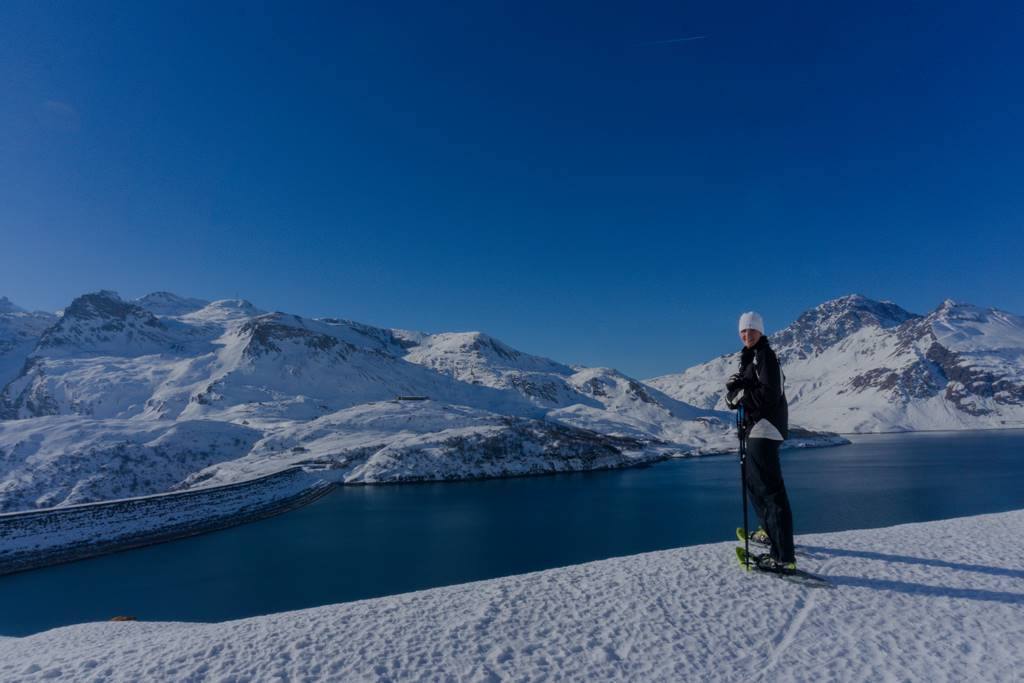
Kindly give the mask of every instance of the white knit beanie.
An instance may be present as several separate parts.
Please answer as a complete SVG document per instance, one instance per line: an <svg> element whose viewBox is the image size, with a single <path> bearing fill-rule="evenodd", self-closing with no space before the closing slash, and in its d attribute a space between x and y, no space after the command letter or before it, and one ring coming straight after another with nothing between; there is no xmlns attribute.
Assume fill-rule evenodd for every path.
<svg viewBox="0 0 1024 683"><path fill-rule="evenodd" d="M746 329L754 329L764 334L764 323L762 317L758 312L750 311L742 314L739 319L739 331L741 332Z"/></svg>

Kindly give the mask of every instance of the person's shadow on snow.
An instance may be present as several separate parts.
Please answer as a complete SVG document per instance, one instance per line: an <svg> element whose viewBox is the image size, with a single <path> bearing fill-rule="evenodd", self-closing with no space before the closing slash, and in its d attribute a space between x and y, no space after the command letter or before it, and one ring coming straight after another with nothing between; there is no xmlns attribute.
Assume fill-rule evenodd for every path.
<svg viewBox="0 0 1024 683"><path fill-rule="evenodd" d="M836 586L851 586L894 591L911 594L999 602L1016 605L1024 605L1024 594L1008 592L911 583L887 579L822 574ZM817 559L824 559L830 557L855 557L886 562L923 565L947 569L1024 579L1024 570L960 563L928 558L924 558L867 551L815 546L802 546Z"/></svg>

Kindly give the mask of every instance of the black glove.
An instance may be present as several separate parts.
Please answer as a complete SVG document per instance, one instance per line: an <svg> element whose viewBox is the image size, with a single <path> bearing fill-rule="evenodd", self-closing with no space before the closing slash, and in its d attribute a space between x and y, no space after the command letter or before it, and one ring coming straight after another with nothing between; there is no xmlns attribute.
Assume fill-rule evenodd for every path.
<svg viewBox="0 0 1024 683"><path fill-rule="evenodd" d="M734 373L727 381L725 386L728 392L732 393L739 389L746 387L746 380L742 373Z"/></svg>
<svg viewBox="0 0 1024 683"><path fill-rule="evenodd" d="M726 397L726 402L729 409L734 410L738 408L742 399L744 392L743 387L739 387L729 392Z"/></svg>

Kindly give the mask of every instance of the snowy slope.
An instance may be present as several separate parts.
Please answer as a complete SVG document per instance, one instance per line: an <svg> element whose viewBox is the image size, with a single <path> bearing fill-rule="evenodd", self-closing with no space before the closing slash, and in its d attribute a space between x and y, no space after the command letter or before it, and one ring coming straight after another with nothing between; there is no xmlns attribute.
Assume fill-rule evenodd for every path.
<svg viewBox="0 0 1024 683"><path fill-rule="evenodd" d="M828 577L835 590L801 588L769 576L746 574L736 566L731 542L647 553L522 575L215 624L111 622L76 625L21 638L0 639L0 678L10 682L48 680L437 680L832 681L1020 681L1020 644L1024 638L1024 549L1004 540L1024 535L1024 510L1006 513L870 530L801 536L804 568Z"/></svg>
<svg viewBox="0 0 1024 683"><path fill-rule="evenodd" d="M172 491L188 476L215 463L244 456L262 435L260 431L233 423L197 420L163 421L99 420L77 416L49 416L29 420L0 421L0 512L59 506Z"/></svg>
<svg viewBox="0 0 1024 683"><path fill-rule="evenodd" d="M332 473L330 479L350 483L443 480L613 468L662 459L673 453L671 448L653 446L644 440L610 436L567 426L556 422L503 415L474 408L428 401L386 401L365 403L311 420L281 426L256 443L245 457L216 464L187 478L185 486L224 484L246 480L296 464L326 466Z"/></svg>
<svg viewBox="0 0 1024 683"><path fill-rule="evenodd" d="M573 368L548 359L519 352L481 332L413 336L406 332L404 338L411 347L405 357L409 361L427 366L461 381L518 392L537 406L547 409L547 418L572 426L618 436L662 441L686 450L705 447L712 442L724 449L730 448L735 438L730 431L730 418L723 413L700 409L682 402L610 368Z"/></svg>
<svg viewBox="0 0 1024 683"><path fill-rule="evenodd" d="M448 333L422 336L404 357L408 361L425 366L464 382L502 389L511 389L519 392L532 401L544 407L569 405L575 403L591 403L586 396L579 394L566 380L574 373L573 369L545 358L522 353L481 332L464 333Z"/></svg>
<svg viewBox="0 0 1024 683"><path fill-rule="evenodd" d="M29 312L17 306L6 297L0 297L0 389L20 373L26 360L47 329L56 322L57 316L49 313L41 312Z"/></svg>
<svg viewBox="0 0 1024 683"><path fill-rule="evenodd" d="M221 347L202 387L190 386L189 406L180 413L182 417L232 417L240 406L267 406L278 416L289 419L309 419L331 411L368 402L386 400L401 395L419 395L449 403L470 405L516 415L540 414L527 401L511 393L456 381L403 359L398 355L402 349L388 337L367 333L367 329L341 321L311 320L281 313L274 313L254 317L217 340Z"/></svg>
<svg viewBox="0 0 1024 683"><path fill-rule="evenodd" d="M654 438L669 443L688 446L687 450L727 450L733 447L735 440L731 416L723 413L700 409L672 398L658 390L609 368L585 368L575 373L567 380L578 392L592 399L593 403L578 402L549 412L549 418L579 427L604 433L643 438Z"/></svg>
<svg viewBox="0 0 1024 683"><path fill-rule="evenodd" d="M155 388L177 372L179 366L189 358L211 353L215 330L187 325L172 319L162 319L111 292L103 291L76 298L56 323L43 333L19 376L9 382L0 394L0 417L22 418L62 414L76 414L107 418L131 417L142 413Z"/></svg>
<svg viewBox="0 0 1024 683"><path fill-rule="evenodd" d="M932 429L967 429L1024 426L1024 318L994 309L984 309L948 300L928 316L913 315L889 302L876 302L854 295L826 303L806 313L786 329L768 334L783 366L792 422L809 428L848 432L898 431ZM689 369L682 373L650 379L647 383L680 400L706 408L724 409L724 380L738 367L738 352Z"/></svg>
<svg viewBox="0 0 1024 683"><path fill-rule="evenodd" d="M201 299L181 297L169 292L154 292L135 300L135 304L157 316L179 316L194 312L208 306L210 302Z"/></svg>
<svg viewBox="0 0 1024 683"><path fill-rule="evenodd" d="M76 298L59 322L43 335L25 372L7 385L2 397L9 417L73 414L121 419L143 416L164 419L220 418L242 406L262 405L266 414L285 419L307 419L347 406L409 394L424 395L451 402L478 405L516 414L534 413L528 403L512 394L455 381L400 358L405 349L385 331L345 321L307 319L282 313L262 313L246 302L221 301L177 317L159 317L109 291Z"/></svg>

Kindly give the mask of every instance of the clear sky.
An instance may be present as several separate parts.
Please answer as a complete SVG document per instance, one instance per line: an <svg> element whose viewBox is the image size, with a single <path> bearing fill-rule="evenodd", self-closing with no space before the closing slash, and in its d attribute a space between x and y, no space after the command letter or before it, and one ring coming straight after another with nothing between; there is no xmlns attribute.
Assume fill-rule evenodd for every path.
<svg viewBox="0 0 1024 683"><path fill-rule="evenodd" d="M266 309L429 331L484 330L520 349L566 362L611 366L641 378L672 372L738 348L736 317L751 307L764 313L769 333L824 300L856 292L926 314L946 297L1023 314L1024 124L1024 6L1019 3L868 2L744 3L367 2L309 3L51 3L34 0L0 5L0 292L26 308L57 309L81 293L107 287L133 299L156 289L210 299L241 296Z"/></svg>

